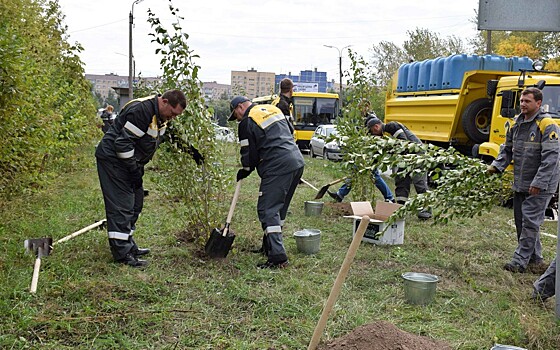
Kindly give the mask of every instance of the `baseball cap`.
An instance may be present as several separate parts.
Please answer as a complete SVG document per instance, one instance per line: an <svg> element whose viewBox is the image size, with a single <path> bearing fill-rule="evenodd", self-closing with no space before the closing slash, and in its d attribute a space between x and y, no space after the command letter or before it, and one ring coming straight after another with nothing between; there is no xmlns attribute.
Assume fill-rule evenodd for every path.
<svg viewBox="0 0 560 350"><path fill-rule="evenodd" d="M369 116L366 121L365 124L368 129L369 129L373 126L377 124L378 124L382 123L380 119L375 116Z"/></svg>
<svg viewBox="0 0 560 350"><path fill-rule="evenodd" d="M233 98L230 103L230 109L231 113L228 119L230 121L235 120L236 118L234 114L234 111L236 107L240 104L245 102L250 101L247 97L243 96L237 96Z"/></svg>

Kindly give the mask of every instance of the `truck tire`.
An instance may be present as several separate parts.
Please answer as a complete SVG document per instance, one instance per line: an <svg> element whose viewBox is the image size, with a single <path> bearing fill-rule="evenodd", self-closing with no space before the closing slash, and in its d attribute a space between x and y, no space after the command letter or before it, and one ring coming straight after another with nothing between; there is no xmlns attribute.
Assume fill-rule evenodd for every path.
<svg viewBox="0 0 560 350"><path fill-rule="evenodd" d="M477 144L489 141L489 135L492 112L492 103L486 98L482 98L473 101L466 107L462 115L462 125L465 133L473 143Z"/></svg>

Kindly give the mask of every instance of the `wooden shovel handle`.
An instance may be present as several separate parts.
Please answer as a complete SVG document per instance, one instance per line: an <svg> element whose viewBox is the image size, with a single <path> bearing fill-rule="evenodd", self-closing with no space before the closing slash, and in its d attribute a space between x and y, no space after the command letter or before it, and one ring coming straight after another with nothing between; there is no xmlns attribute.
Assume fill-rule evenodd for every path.
<svg viewBox="0 0 560 350"><path fill-rule="evenodd" d="M228 231L229 231L229 227L232 219L234 210L239 196L240 191L241 181L238 181L236 187L232 201L230 207L226 221L226 224L222 234L222 236L226 236Z"/></svg>
<svg viewBox="0 0 560 350"><path fill-rule="evenodd" d="M350 267L353 260L369 223L370 219L366 214L361 218L361 222L354 236L332 288L319 320L307 349L310 350L315 350L318 344L325 327L329 315L337 299Z"/></svg>
<svg viewBox="0 0 560 350"><path fill-rule="evenodd" d="M38 255L35 261L30 290L31 293L36 293L38 282L40 268L41 264L42 248L38 248L39 250Z"/></svg>
<svg viewBox="0 0 560 350"><path fill-rule="evenodd" d="M106 222L106 218L79 230L67 236L60 239L53 243L53 246L60 243L64 242L73 238L94 228L100 226Z"/></svg>

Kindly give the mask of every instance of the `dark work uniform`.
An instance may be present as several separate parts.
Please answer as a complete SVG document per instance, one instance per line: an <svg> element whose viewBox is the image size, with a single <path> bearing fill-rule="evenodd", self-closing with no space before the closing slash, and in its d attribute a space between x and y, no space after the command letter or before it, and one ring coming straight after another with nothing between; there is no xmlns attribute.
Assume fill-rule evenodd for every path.
<svg viewBox="0 0 560 350"><path fill-rule="evenodd" d="M113 114L106 110L104 110L101 115L100 118L102 119L103 123L102 129L103 133L106 133L109 129L113 122L112 115Z"/></svg>
<svg viewBox="0 0 560 350"><path fill-rule="evenodd" d="M162 141L166 126L159 115L158 106L158 96L153 96L132 100L124 107L97 147L96 152L98 174L104 199L108 229L108 236L111 249L114 259L118 261L138 249L132 237L135 228L135 224L142 209L144 196L141 181L145 164L151 160L157 148Z"/></svg>
<svg viewBox="0 0 560 350"><path fill-rule="evenodd" d="M411 181L414 185L417 193L419 194L427 192L428 187L427 184L427 177L426 173L421 175L416 175L412 176L408 175L404 176L395 176L395 195L397 203L404 204L409 198ZM396 122L390 122L383 125L383 132L395 138L412 142L422 144L421 140L408 129L407 127L400 123Z"/></svg>
<svg viewBox="0 0 560 350"><path fill-rule="evenodd" d="M280 96L273 101L271 105L278 107L286 117L288 117L289 122L289 126L292 133L294 132L293 121L294 123L293 114L293 99L282 94L280 94Z"/></svg>
<svg viewBox="0 0 560 350"><path fill-rule="evenodd" d="M303 173L304 165L304 160L294 140L287 121L283 113L277 108L271 105L252 105L247 110L239 124L238 130L242 165L245 170L252 171L256 168L261 180L259 197L257 206L258 216L265 234L266 246L268 261L280 263L288 260L282 241L282 227L293 195Z"/></svg>
<svg viewBox="0 0 560 350"><path fill-rule="evenodd" d="M533 116L525 121L525 114L520 114L506 134L506 139L497 158L491 163L502 173L513 161L514 178L512 188L514 192L514 218L517 232L518 244L510 263L524 271L530 263L539 263L543 260L539 229L544 220L546 206L557 189L560 175L558 164L560 158L559 141L558 137L559 131L557 124L548 115L538 112ZM540 193L535 195L529 194L529 187L535 187L540 189Z"/></svg>

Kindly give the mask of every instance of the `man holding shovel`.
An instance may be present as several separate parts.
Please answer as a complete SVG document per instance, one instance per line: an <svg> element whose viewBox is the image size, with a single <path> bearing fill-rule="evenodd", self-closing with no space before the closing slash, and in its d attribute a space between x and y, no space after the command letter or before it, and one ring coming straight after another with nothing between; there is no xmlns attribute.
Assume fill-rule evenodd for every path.
<svg viewBox="0 0 560 350"><path fill-rule="evenodd" d="M147 261L137 258L149 253L149 249L140 249L136 244L132 236L135 228L135 224L143 207L143 178L145 164L151 160L163 138L167 123L182 113L186 105L186 98L182 91L176 90L170 90L161 95L156 95L130 101L124 107L121 112L96 148L97 168L105 205L109 243L113 257L116 262L135 267L147 266Z"/></svg>
<svg viewBox="0 0 560 350"><path fill-rule="evenodd" d="M237 174L237 181L247 177L255 168L261 178L257 208L259 220L264 231L263 242L263 251L267 257L267 261L256 266L260 268L282 268L287 266L288 259L282 240L282 227L284 223L290 202L304 170L304 160L295 142L286 118L280 109L271 105L255 105L247 98L243 96L236 96L230 103L231 114L229 120L235 120L239 122L238 129L242 167Z"/></svg>

